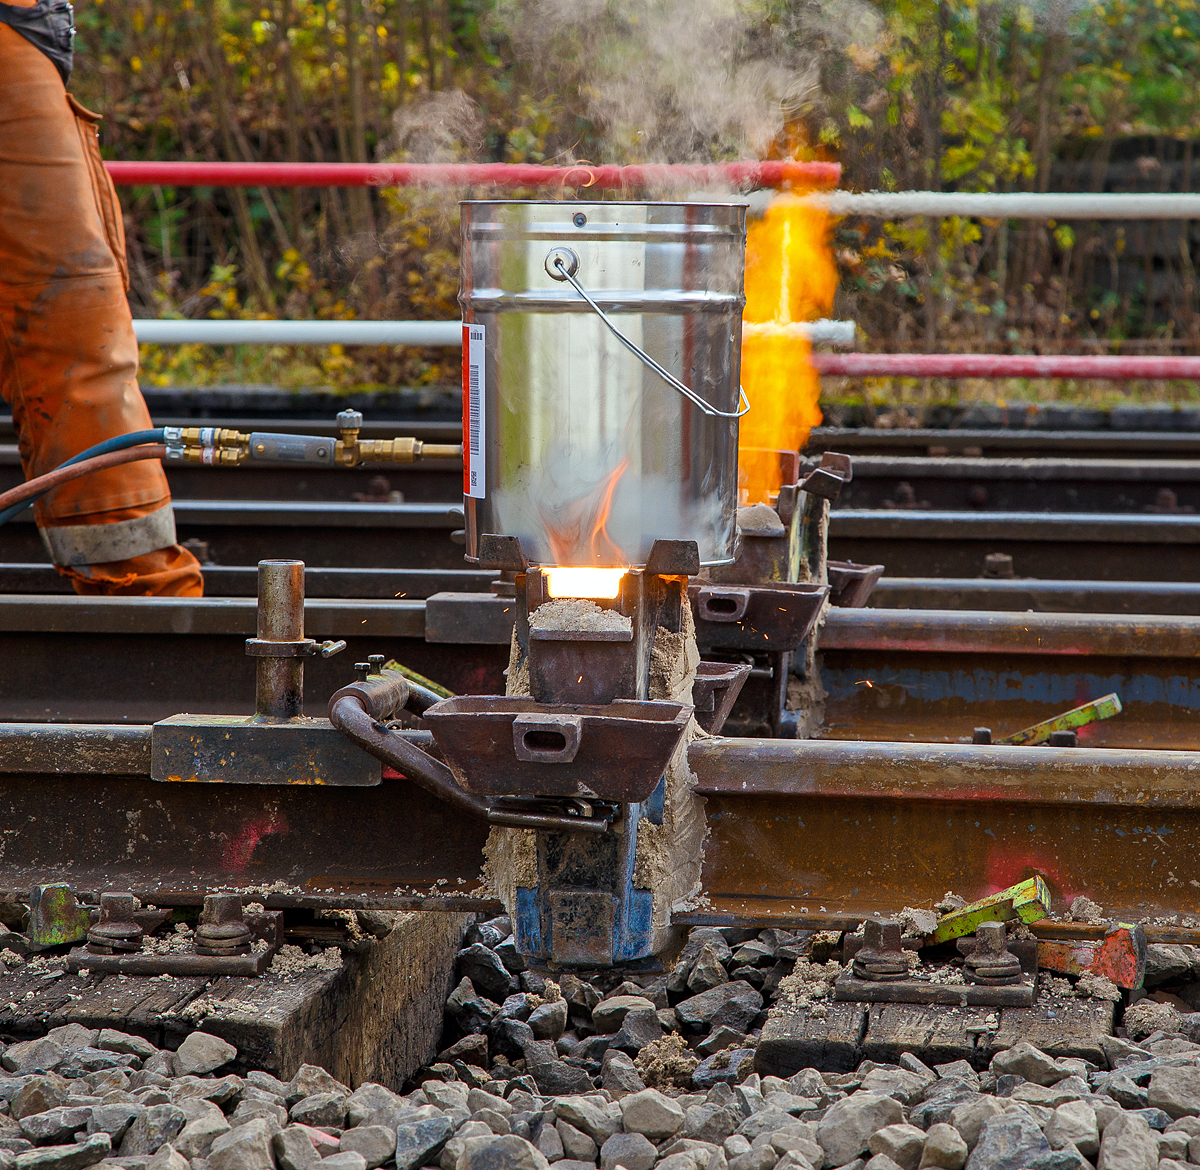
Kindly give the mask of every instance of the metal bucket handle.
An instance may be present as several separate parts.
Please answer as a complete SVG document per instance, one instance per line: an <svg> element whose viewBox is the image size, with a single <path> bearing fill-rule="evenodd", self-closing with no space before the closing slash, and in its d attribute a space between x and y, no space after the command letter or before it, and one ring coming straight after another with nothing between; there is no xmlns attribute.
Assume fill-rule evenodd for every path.
<svg viewBox="0 0 1200 1170"><path fill-rule="evenodd" d="M546 255L545 268L553 280L568 281L619 341L643 363L707 415L722 418L741 418L751 407L743 388L739 386L741 409L735 412L724 412L713 407L656 361L620 331L583 287L575 278L579 265L579 259L574 250L566 247L555 247Z"/></svg>

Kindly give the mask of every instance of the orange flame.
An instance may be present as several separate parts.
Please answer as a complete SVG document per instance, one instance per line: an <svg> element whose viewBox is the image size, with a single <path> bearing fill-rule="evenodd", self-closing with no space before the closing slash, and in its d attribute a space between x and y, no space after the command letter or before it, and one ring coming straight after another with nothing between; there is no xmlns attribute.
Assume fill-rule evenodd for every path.
<svg viewBox="0 0 1200 1170"><path fill-rule="evenodd" d="M625 566L628 562L622 549L614 543L607 533L607 524L617 483L628 467L628 459L624 458L595 490L572 502L565 516L555 524L543 514L543 521L556 565L564 566L585 565L609 567Z"/></svg>
<svg viewBox="0 0 1200 1170"><path fill-rule="evenodd" d="M810 429L821 422L818 379L809 359L811 345L797 325L830 312L837 281L836 267L827 241L828 216L794 195L781 195L772 202L762 219L749 224L745 275L746 299L743 321L741 377L752 408L741 420L739 435L739 494L741 504L768 502L778 491L783 477L779 450L798 451L806 442Z"/></svg>

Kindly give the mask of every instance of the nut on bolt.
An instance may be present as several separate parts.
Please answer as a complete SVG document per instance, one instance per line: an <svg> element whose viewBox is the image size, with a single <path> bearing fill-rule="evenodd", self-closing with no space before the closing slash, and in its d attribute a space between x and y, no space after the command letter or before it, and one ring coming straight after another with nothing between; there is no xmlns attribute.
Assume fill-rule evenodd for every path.
<svg viewBox="0 0 1200 1170"><path fill-rule="evenodd" d="M1023 981L1019 958L1007 950L1006 928L1004 922L993 922L980 923L976 931L974 947L964 960L964 974L969 980L978 984L1000 986L1017 984Z"/></svg>
<svg viewBox="0 0 1200 1170"><path fill-rule="evenodd" d="M143 945L143 927L133 919L136 901L132 893L124 892L101 893L99 919L88 931L88 950L98 954L130 953L139 951Z"/></svg>
<svg viewBox="0 0 1200 1170"><path fill-rule="evenodd" d="M211 894L205 896L203 907L194 938L194 949L197 954L218 956L239 954L249 952L251 944L250 932L244 921L242 899L238 894Z"/></svg>
<svg viewBox="0 0 1200 1170"><path fill-rule="evenodd" d="M865 921L863 927L863 944L854 957L852 974L856 978L871 981L892 981L904 978L909 972L908 963L901 945L901 926L898 920L872 918Z"/></svg>

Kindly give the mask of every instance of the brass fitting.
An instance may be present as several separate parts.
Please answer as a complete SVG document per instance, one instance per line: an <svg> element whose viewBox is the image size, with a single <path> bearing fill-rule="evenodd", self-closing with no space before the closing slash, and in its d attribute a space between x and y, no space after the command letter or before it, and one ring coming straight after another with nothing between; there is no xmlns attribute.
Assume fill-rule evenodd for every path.
<svg viewBox="0 0 1200 1170"><path fill-rule="evenodd" d="M248 456L250 436L233 429L209 427L165 427L169 460L213 466L235 466Z"/></svg>
<svg viewBox="0 0 1200 1170"><path fill-rule="evenodd" d="M388 440L359 440L363 417L360 411L347 410L337 414L337 423L341 437L335 447L335 463L340 466L351 467L366 462L412 464L424 458L462 459L462 446L458 444L430 444L411 437L399 437Z"/></svg>
<svg viewBox="0 0 1200 1170"><path fill-rule="evenodd" d="M288 448L286 460L319 463L329 463L330 441L317 438L266 433L251 435L236 430L210 427L165 427L169 461L225 467L236 466L249 459L270 463L277 462L284 446ZM423 458L462 459L462 446L457 444L429 444L409 436L385 440L359 440L363 418L359 411L347 410L339 413L336 420L341 437L332 444L334 466L353 467L365 462L411 464Z"/></svg>

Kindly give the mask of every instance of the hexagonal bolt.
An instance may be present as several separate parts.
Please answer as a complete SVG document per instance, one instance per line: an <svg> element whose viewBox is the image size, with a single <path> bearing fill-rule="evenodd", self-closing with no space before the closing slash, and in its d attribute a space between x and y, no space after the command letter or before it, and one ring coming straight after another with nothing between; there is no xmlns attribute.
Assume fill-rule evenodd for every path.
<svg viewBox="0 0 1200 1170"><path fill-rule="evenodd" d="M966 957L964 974L978 982L998 984L1011 984L1020 982L1022 975L1019 958L1007 950L1007 935L1004 922L992 922L980 923L976 931L974 950Z"/></svg>
<svg viewBox="0 0 1200 1170"><path fill-rule="evenodd" d="M974 955L981 957L985 955L1003 955L1007 950L1007 936L1004 922L991 921L982 923L978 926L975 934L976 944Z"/></svg>
<svg viewBox="0 0 1200 1170"><path fill-rule="evenodd" d="M225 954L247 951L250 946L250 932L244 921L242 898L236 894L207 894L195 934L194 945L197 953L220 953Z"/></svg>
<svg viewBox="0 0 1200 1170"><path fill-rule="evenodd" d="M870 918L864 922L863 931L864 937L863 948L875 951L886 951L893 952L901 950L901 926L898 920Z"/></svg>
<svg viewBox="0 0 1200 1170"><path fill-rule="evenodd" d="M88 930L88 946L107 954L113 951L130 952L140 950L143 938L143 927L133 919L136 903L133 893L123 892L101 893L99 920Z"/></svg>

